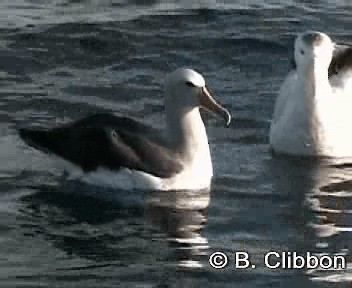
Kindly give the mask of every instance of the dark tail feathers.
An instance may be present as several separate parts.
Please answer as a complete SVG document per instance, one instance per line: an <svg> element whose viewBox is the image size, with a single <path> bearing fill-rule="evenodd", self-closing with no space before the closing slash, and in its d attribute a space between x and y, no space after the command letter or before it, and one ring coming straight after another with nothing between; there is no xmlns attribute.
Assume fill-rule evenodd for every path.
<svg viewBox="0 0 352 288"><path fill-rule="evenodd" d="M51 145L50 144L51 140L50 142L48 135L48 131L35 130L25 129L26 128L23 128L19 129L19 134L22 139L30 146L36 149L42 150L44 152L49 152L48 149Z"/></svg>

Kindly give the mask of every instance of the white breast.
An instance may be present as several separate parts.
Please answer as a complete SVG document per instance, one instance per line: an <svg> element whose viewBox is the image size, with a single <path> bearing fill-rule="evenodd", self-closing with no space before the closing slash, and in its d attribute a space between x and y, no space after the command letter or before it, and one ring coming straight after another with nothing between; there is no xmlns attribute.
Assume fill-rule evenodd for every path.
<svg viewBox="0 0 352 288"><path fill-rule="evenodd" d="M352 84L351 78L332 78L331 80L335 85L328 89L321 89L317 95L313 96L312 107L307 106L307 100L301 95L304 95L304 86L300 83L294 74L290 74L282 86L281 90L275 105L275 109L270 131L270 144L276 152L293 155L312 156L347 157L352 156L352 115L351 111L352 107L352 90L345 88ZM312 117L313 112L316 120L308 122Z"/></svg>
<svg viewBox="0 0 352 288"><path fill-rule="evenodd" d="M193 190L200 189L209 188L211 183L211 179L213 175L213 169L208 145L202 149L198 150L192 162L187 164L182 172L171 178L162 180L163 190L180 190L189 189Z"/></svg>
<svg viewBox="0 0 352 288"><path fill-rule="evenodd" d="M310 132L307 125L307 119L309 111L307 109L303 95L302 85L298 85L297 75L295 73L291 73L286 78L282 86L275 104L274 113L270 129L270 144L276 152L293 155L311 155L313 152L310 140Z"/></svg>
<svg viewBox="0 0 352 288"><path fill-rule="evenodd" d="M164 179L139 171L127 169L121 169L118 171L113 171L101 168L93 172L87 173L80 179L85 182L93 185L102 186L125 190L141 189L154 190L192 190L209 188L211 183L212 173L210 173L213 168L203 161L203 163L197 161L197 164L185 170L173 177Z"/></svg>

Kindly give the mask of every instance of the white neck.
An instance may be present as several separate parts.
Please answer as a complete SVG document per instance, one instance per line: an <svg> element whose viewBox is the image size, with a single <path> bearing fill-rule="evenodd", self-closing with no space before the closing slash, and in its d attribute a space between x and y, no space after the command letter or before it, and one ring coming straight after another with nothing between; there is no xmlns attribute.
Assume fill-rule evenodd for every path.
<svg viewBox="0 0 352 288"><path fill-rule="evenodd" d="M302 68L304 70L303 73L297 73L304 79L299 79L305 83L306 90L306 94L307 100L318 100L327 95L330 95L331 88L328 77L328 67L323 67L317 63L313 62Z"/></svg>
<svg viewBox="0 0 352 288"><path fill-rule="evenodd" d="M317 64L313 62L304 67L302 67L303 71L298 71L299 82L305 83L302 86L304 90L302 92L303 99L298 101L304 101L305 112L300 115L305 115L305 119L302 119L305 123L307 131L309 138L308 142L317 153L323 148L320 143L325 143L324 138L324 131L321 120L319 107L320 107L319 103L324 100L331 95L331 88L328 77L328 69Z"/></svg>
<svg viewBox="0 0 352 288"><path fill-rule="evenodd" d="M192 161L195 156L200 153L210 155L208 141L205 128L199 112L199 108L197 107L191 109L178 111L176 110L171 111L167 111L167 126L168 138L170 141L170 148L176 152L180 158L184 161Z"/></svg>
<svg viewBox="0 0 352 288"><path fill-rule="evenodd" d="M203 189L209 187L213 174L213 170L209 146L205 128L199 112L199 108L197 107L187 111L179 111L175 110L171 111L167 111L167 130L169 137L171 150L175 151L175 157L178 157L184 166L183 171L170 179L166 179L163 183L165 189Z"/></svg>

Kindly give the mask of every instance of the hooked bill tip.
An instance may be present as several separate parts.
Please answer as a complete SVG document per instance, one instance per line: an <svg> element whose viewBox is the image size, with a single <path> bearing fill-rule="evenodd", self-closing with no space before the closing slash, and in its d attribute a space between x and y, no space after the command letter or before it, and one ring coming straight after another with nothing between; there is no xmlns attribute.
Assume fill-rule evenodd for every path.
<svg viewBox="0 0 352 288"><path fill-rule="evenodd" d="M224 117L226 122L226 127L228 127L230 125L232 118L231 114L227 111L229 110L225 110L224 114L225 113Z"/></svg>

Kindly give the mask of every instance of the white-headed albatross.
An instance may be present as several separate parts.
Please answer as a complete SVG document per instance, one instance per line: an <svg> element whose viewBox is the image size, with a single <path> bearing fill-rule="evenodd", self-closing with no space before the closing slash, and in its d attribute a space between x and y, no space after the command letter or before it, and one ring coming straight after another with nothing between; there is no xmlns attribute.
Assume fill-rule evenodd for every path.
<svg viewBox="0 0 352 288"><path fill-rule="evenodd" d="M162 190L205 189L210 187L213 171L207 135L199 110L200 106L223 116L227 125L231 122L231 117L228 111L215 101L207 89L204 78L198 73L190 69L181 68L167 75L165 83L165 97L164 102L166 113L166 131L159 131L127 117L118 117L108 113L90 116L67 125L44 131L25 129L20 129L19 132L22 139L31 146L47 153L52 153L79 167L82 172L83 179L89 179L103 173L113 184L128 177L129 184L121 183L116 185L129 189L133 188Z"/></svg>
<svg viewBox="0 0 352 288"><path fill-rule="evenodd" d="M312 31L301 34L296 38L294 46L294 67L283 82L280 92L276 101L270 132L270 147L276 153L303 156L352 157L352 47L347 45L339 45L335 43L324 33Z"/></svg>

